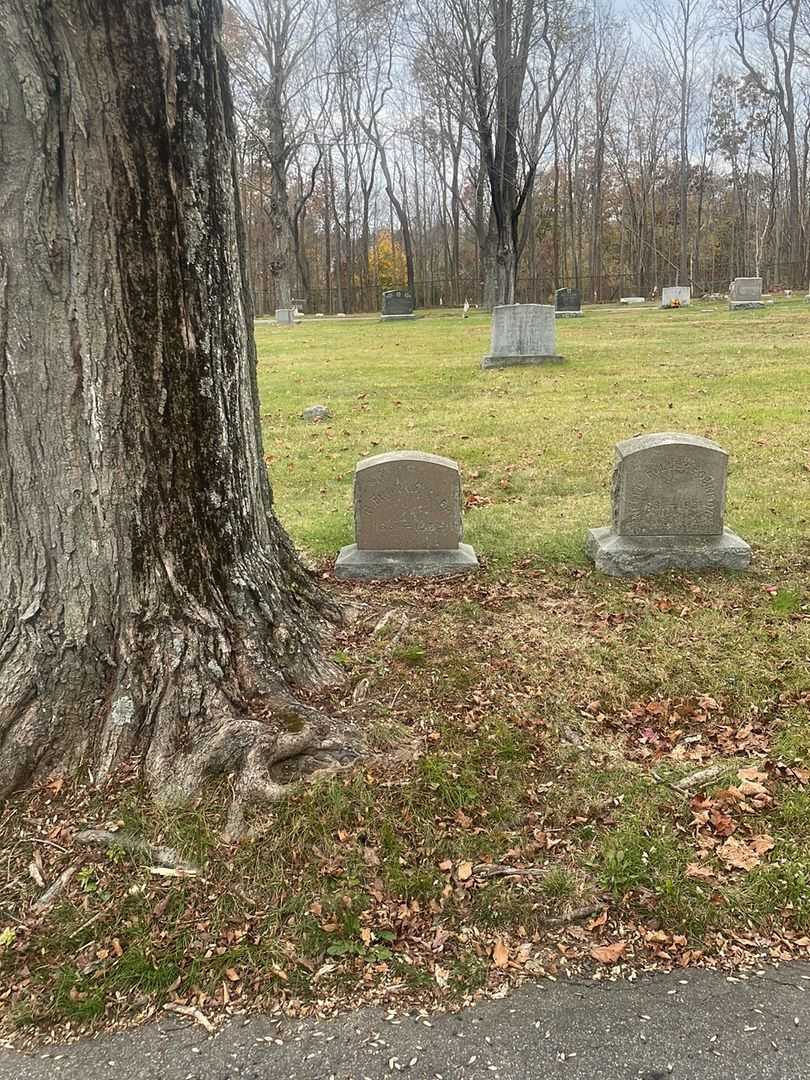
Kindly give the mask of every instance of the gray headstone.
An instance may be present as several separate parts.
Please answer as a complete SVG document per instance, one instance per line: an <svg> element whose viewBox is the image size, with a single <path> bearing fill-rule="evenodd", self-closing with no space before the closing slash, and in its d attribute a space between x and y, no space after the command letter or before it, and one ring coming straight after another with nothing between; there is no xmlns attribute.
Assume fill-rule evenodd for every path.
<svg viewBox="0 0 810 1080"><path fill-rule="evenodd" d="M691 299L691 288L688 286L669 286L662 289L660 305L663 308L669 308L673 307L673 302L678 301L674 306L681 307L690 305Z"/></svg>
<svg viewBox="0 0 810 1080"><path fill-rule="evenodd" d="M382 454L364 459L357 464L354 477L355 543L342 548L336 563L335 574L338 579L378 579L441 575L466 572L477 568L478 562L473 548L463 543L461 479L457 464L448 458L414 451L403 451Z"/></svg>
<svg viewBox="0 0 810 1080"><path fill-rule="evenodd" d="M729 309L733 311L739 309L759 308L764 306L762 299L762 278L741 278L737 277L731 284L729 290Z"/></svg>
<svg viewBox="0 0 810 1080"><path fill-rule="evenodd" d="M647 575L673 569L731 568L744 569L751 560L750 546L724 525L724 512L728 455L719 445L705 438L677 433L659 433L626 440L616 445L612 493L613 527L589 530L586 549L598 568L611 575Z"/></svg>
<svg viewBox="0 0 810 1080"><path fill-rule="evenodd" d="M532 365L563 362L563 358L555 353L555 309L547 305L526 304L522 305L503 305L494 307L492 316L491 351L482 361L482 368L491 368L521 365Z"/></svg>
<svg viewBox="0 0 810 1080"><path fill-rule="evenodd" d="M406 288L383 291L383 303L381 319L385 320L394 319L415 319L413 297Z"/></svg>
<svg viewBox="0 0 810 1080"><path fill-rule="evenodd" d="M555 294L555 314L557 318L582 317L581 302L581 290L574 288L559 288Z"/></svg>
<svg viewBox="0 0 810 1080"><path fill-rule="evenodd" d="M624 305L643 305L645 302L645 298L640 296L629 296L620 298L620 303Z"/></svg>
<svg viewBox="0 0 810 1080"><path fill-rule="evenodd" d="M308 422L317 422L330 419L332 415L326 406L317 404L304 409L302 415L303 419Z"/></svg>
<svg viewBox="0 0 810 1080"><path fill-rule="evenodd" d="M294 310L287 308L276 309L276 320L279 325L294 325Z"/></svg>

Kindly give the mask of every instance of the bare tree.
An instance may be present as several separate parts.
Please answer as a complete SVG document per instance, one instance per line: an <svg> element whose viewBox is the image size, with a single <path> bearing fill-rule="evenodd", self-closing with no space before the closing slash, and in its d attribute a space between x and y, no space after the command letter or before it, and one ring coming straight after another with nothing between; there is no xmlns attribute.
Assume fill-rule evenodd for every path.
<svg viewBox="0 0 810 1080"><path fill-rule="evenodd" d="M589 51L591 60L591 99L593 103L591 150L590 200L591 210L589 261L590 269L591 298L595 300L603 299L603 257L604 181L608 132L610 128L613 106L630 49L625 28L616 20L611 5L601 9L595 2L592 11L591 27L592 43Z"/></svg>
<svg viewBox="0 0 810 1080"><path fill-rule="evenodd" d="M384 182L387 197L399 224L406 264L407 286L412 296L416 299L414 260L414 247L409 213L397 181L397 168L395 155L390 152L395 131L384 126L385 109L396 82L396 57L395 50L399 8L396 4L390 8L382 5L362 25L344 18L342 37L344 64L351 65L359 84L359 92L355 98L355 120L376 151L376 157Z"/></svg>
<svg viewBox="0 0 810 1080"><path fill-rule="evenodd" d="M700 60L700 49L710 30L708 0L640 0L639 11L642 23L648 31L678 93L679 210L678 217L680 242L678 276L683 284L689 281L689 178L690 174L689 137L693 97L697 70Z"/></svg>
<svg viewBox="0 0 810 1080"><path fill-rule="evenodd" d="M236 77L247 91L252 107L242 110L241 117L249 135L260 148L269 168L270 182L266 201L261 199L261 209L268 214L270 230L270 271L274 281L276 306L286 308L291 306L294 271L296 267L306 276L299 241L300 218L315 186L320 154L310 163L292 201L290 195L289 175L305 143L312 142L312 130L318 128L326 109L323 100L318 115L313 116L308 91L315 82L325 82L324 59L316 50L322 27L321 0L232 0L229 10L250 36L252 48L240 51L234 65Z"/></svg>
<svg viewBox="0 0 810 1080"><path fill-rule="evenodd" d="M520 250L519 220L533 186L544 142L544 126L556 94L575 62L568 38L570 11L555 0L491 0L486 5L473 0L441 0L437 10L433 4L423 7L423 22L434 19L444 44L444 76L453 88L451 99L470 101L470 121L488 184L490 217L484 246L485 304L513 303Z"/></svg>
<svg viewBox="0 0 810 1080"><path fill-rule="evenodd" d="M792 274L797 278L803 270L804 240L804 224L801 209L800 173L796 105L797 46L802 0L735 0L736 14L734 41L737 53L748 75L760 91L774 100L781 116L784 128L788 169L789 210L788 214L789 256Z"/></svg>

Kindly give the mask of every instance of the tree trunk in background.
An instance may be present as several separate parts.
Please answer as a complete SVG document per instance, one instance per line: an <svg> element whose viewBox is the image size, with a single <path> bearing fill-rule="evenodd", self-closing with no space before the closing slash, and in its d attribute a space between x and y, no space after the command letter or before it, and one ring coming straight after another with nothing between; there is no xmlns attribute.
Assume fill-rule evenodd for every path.
<svg viewBox="0 0 810 1080"><path fill-rule="evenodd" d="M220 42L220 0L185 0L157 6L145 0L7 0L0 29L0 390L0 793L8 793L46 770L86 763L101 781L124 759L135 759L155 791L188 796L211 774L233 774L232 828L238 830L246 803L278 794L288 773L334 754L326 721L292 697L291 686L319 684L332 673L319 657L318 630L323 615L337 615L302 566L274 513L260 439L252 319L237 199L230 93Z"/></svg>

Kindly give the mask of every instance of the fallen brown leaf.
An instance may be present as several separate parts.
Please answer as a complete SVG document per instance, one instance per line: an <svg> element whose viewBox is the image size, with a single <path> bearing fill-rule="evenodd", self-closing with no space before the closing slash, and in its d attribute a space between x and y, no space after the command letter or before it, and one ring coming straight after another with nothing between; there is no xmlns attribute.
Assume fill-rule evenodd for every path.
<svg viewBox="0 0 810 1080"><path fill-rule="evenodd" d="M752 837L749 843L750 847L759 855L763 855L775 847L775 840L769 834L763 834Z"/></svg>
<svg viewBox="0 0 810 1080"><path fill-rule="evenodd" d="M717 851L718 857L727 865L733 868L748 871L759 865L760 859L755 850L731 836Z"/></svg>
<svg viewBox="0 0 810 1080"><path fill-rule="evenodd" d="M509 957L509 949L502 939L498 939L494 945L492 954L494 965L498 968L504 968L508 965Z"/></svg>
<svg viewBox="0 0 810 1080"><path fill-rule="evenodd" d="M691 863L687 865L685 872L686 877L699 880L709 880L716 877L716 873L708 866L698 863Z"/></svg>
<svg viewBox="0 0 810 1080"><path fill-rule="evenodd" d="M626 942L620 941L608 945L592 947L590 951L591 957L601 963L606 964L614 964L619 960L626 950Z"/></svg>

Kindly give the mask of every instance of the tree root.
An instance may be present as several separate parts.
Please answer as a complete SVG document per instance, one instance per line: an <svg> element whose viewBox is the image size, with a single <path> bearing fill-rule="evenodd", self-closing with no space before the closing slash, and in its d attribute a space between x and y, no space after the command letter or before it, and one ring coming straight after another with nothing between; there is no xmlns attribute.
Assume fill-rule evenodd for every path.
<svg viewBox="0 0 810 1080"><path fill-rule="evenodd" d="M86 767L97 785L112 779L122 763L134 763L157 801L185 801L194 797L211 778L228 778L231 795L226 831L230 839L242 835L249 809L284 797L294 783L314 773L346 767L359 758L359 737L338 728L332 719L296 698L289 674L274 663L276 643L258 636L229 638L218 628L206 631L197 625L181 627L174 625L123 651L117 670L93 658L75 657L60 670L61 698L25 692L14 705L0 700L0 795L56 771L69 772ZM305 687L320 686L335 677L336 669L319 658L314 646L306 664ZM29 686L37 683L35 666Z"/></svg>
<svg viewBox="0 0 810 1080"><path fill-rule="evenodd" d="M119 848L131 854L141 856L154 866L171 868L189 873L199 873L199 867L187 861L173 848L165 846L156 846L125 832L113 832L103 829L88 829L75 834L73 838L75 843L99 846L110 848Z"/></svg>

